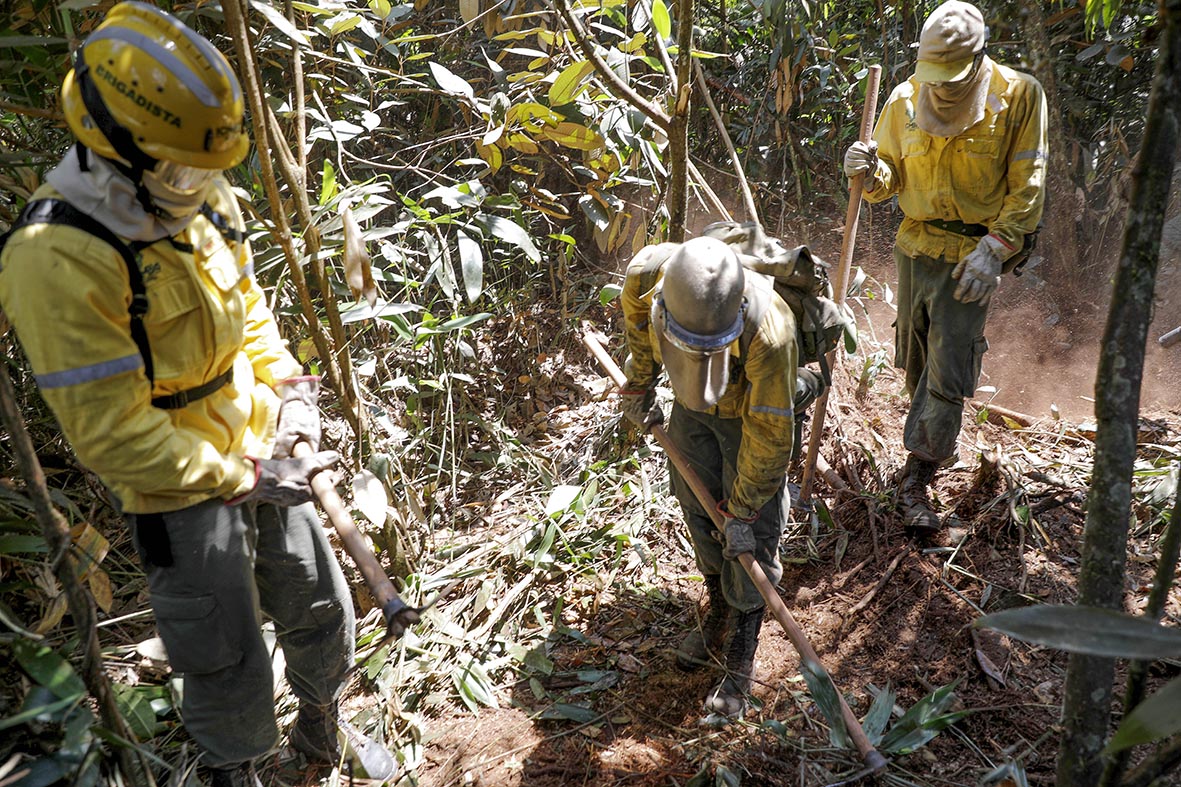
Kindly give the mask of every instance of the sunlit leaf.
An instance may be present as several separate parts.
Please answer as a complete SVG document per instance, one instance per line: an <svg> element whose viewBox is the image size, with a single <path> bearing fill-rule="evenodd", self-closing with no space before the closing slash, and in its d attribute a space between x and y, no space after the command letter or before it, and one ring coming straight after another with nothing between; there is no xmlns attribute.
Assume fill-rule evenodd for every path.
<svg viewBox="0 0 1181 787"><path fill-rule="evenodd" d="M457 231L458 246L460 258L462 276L467 297L470 302L474 302L480 295L483 289L484 258L481 246L464 232Z"/></svg>
<svg viewBox="0 0 1181 787"><path fill-rule="evenodd" d="M249 0L250 7L257 11L271 24L300 46L308 47L309 43L306 34L297 28L278 10L263 0Z"/></svg>
<svg viewBox="0 0 1181 787"><path fill-rule="evenodd" d="M526 231L518 224L511 220L502 217L486 214L477 214L473 220L485 233L499 238L518 247L532 262L540 262L541 254Z"/></svg>
<svg viewBox="0 0 1181 787"><path fill-rule="evenodd" d="M87 572L87 582L96 604L104 612L110 612L114 603L113 588L109 575L103 569L96 567Z"/></svg>
<svg viewBox="0 0 1181 787"><path fill-rule="evenodd" d="M587 704L557 703L543 710L539 717L544 720L567 720L582 724L589 723L602 716Z"/></svg>
<svg viewBox="0 0 1181 787"><path fill-rule="evenodd" d="M433 61L427 63L435 80L443 90L449 93L461 95L470 99L474 99L474 90L468 82L437 62Z"/></svg>
<svg viewBox="0 0 1181 787"><path fill-rule="evenodd" d="M605 230L610 224L611 219L607 211L599 201L593 195L585 194L579 198L578 203L583 212L592 223L596 229Z"/></svg>
<svg viewBox="0 0 1181 787"><path fill-rule="evenodd" d="M548 94L550 105L556 107L570 102L578 95L585 80L594 70L593 64L585 60L575 62L564 69L550 87Z"/></svg>
<svg viewBox="0 0 1181 787"><path fill-rule="evenodd" d="M978 619L972 625L996 630L1015 638L1048 646L1069 652L1108 657L1150 660L1181 656L1181 630L1162 626L1148 619L1130 616L1113 610L1069 605L1039 605L996 612Z"/></svg>
<svg viewBox="0 0 1181 787"><path fill-rule="evenodd" d="M671 37L671 20L669 10L664 0L653 0L652 5L652 21L654 29L662 39L667 40Z"/></svg>
<svg viewBox="0 0 1181 787"><path fill-rule="evenodd" d="M555 127L546 127L541 130L541 135L562 145L574 149L590 151L603 147L604 143L602 138L596 131L576 123L568 122L561 122Z"/></svg>
<svg viewBox="0 0 1181 787"><path fill-rule="evenodd" d="M545 510L546 515L549 516L568 510L582 491L582 487L578 485L559 485L552 490L546 505Z"/></svg>
<svg viewBox="0 0 1181 787"><path fill-rule="evenodd" d="M355 475L352 482L355 505L370 522L379 527L384 527L387 515L388 501L385 488L380 479L373 473L367 469L363 469Z"/></svg>
<svg viewBox="0 0 1181 787"><path fill-rule="evenodd" d="M461 17L465 23L470 23L480 14L480 0L459 0L459 8Z"/></svg>

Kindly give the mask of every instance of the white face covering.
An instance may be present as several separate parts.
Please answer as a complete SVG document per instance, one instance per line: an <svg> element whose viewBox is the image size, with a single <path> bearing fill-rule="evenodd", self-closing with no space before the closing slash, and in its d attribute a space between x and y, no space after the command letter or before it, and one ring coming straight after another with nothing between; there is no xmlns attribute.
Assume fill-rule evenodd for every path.
<svg viewBox="0 0 1181 787"><path fill-rule="evenodd" d="M143 178L144 185L157 207L170 217L178 218L192 217L206 200L210 184L219 171L195 168L161 160L153 171L144 173Z"/></svg>
<svg viewBox="0 0 1181 787"><path fill-rule="evenodd" d="M983 119L987 96L992 73L992 63L988 57L984 56L979 67L962 81L947 83L920 83L916 106L916 124L924 131L937 137L951 137L962 133Z"/></svg>

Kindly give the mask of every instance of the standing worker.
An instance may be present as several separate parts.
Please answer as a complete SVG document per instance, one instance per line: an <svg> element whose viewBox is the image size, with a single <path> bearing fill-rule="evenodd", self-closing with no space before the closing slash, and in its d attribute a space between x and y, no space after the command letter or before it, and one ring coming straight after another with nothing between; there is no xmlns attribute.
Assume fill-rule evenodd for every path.
<svg viewBox="0 0 1181 787"><path fill-rule="evenodd" d="M710 608L699 629L690 632L677 651L677 663L686 670L703 666L721 655L728 631L732 636L725 662L726 676L706 698L705 709L731 717L741 716L746 709L765 602L737 558L751 551L773 585L780 581L779 543L791 505L784 478L792 451L798 350L795 317L764 276L748 275L729 244L704 236L679 244L665 243L641 249L628 267L622 298L629 358L626 366L627 384L620 390L622 413L641 429L664 419L655 399L656 380L663 364L676 397L667 432L717 501L724 518L724 545L718 538L713 522L672 462L668 463L672 486L688 524L698 566L704 577Z"/></svg>
<svg viewBox="0 0 1181 787"><path fill-rule="evenodd" d="M939 466L956 455L964 399L974 394L987 344L984 334L988 305L1003 272L1009 272L1028 256L1042 215L1047 154L1045 97L1038 80L992 61L985 52L988 32L979 8L961 0L948 0L933 11L921 30L915 74L893 91L879 119L871 143L854 142L843 157L846 176L865 174L864 197L874 203L896 195L905 217L898 231L894 253L899 276L895 366L905 369L906 387L912 398L903 436L908 457L902 473L899 502L908 530L921 537L937 533L942 528L928 490Z"/></svg>
<svg viewBox="0 0 1181 787"><path fill-rule="evenodd" d="M355 620L348 587L315 511L309 479L339 463L335 451L292 458L296 441L319 445L318 378L308 377L288 350L252 273L252 258L235 198L221 171L242 162L248 149L240 84L220 52L173 16L142 2L117 4L76 52L62 87L62 106L76 141L20 215L0 257L0 303L21 342L40 390L81 461L104 481L121 507L146 570L153 612L173 670L184 675L183 722L200 749L213 787L260 787L252 762L277 744L271 655L258 627L264 614L273 620L299 708L290 743L312 761L336 764L344 751L374 779L392 778L396 770L390 753L338 718L337 701L354 658Z"/></svg>

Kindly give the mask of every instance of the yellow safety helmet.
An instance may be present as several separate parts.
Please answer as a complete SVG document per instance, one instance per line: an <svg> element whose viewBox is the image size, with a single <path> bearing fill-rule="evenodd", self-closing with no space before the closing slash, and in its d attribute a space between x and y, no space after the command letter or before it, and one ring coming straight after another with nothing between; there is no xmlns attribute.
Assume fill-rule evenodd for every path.
<svg viewBox="0 0 1181 787"><path fill-rule="evenodd" d="M223 55L208 41L168 13L143 2L130 1L117 4L74 53L74 66L63 82L62 99L68 125L81 144L103 157L122 160L139 172L151 171L161 161L207 170L222 170L238 164L245 156L250 144L243 124L244 106L241 85Z"/></svg>

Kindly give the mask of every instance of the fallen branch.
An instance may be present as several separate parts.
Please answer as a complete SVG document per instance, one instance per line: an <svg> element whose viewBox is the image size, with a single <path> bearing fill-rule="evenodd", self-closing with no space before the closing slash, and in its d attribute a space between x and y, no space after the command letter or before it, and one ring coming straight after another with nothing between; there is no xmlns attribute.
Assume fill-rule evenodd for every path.
<svg viewBox="0 0 1181 787"><path fill-rule="evenodd" d="M1027 428L1031 426L1038 420L1036 417L993 404L980 402L972 399L969 403L978 411L986 411L986 420L995 425L1008 427L1012 426L1006 420L1014 422L1023 427Z"/></svg>
<svg viewBox="0 0 1181 787"><path fill-rule="evenodd" d="M859 613L869 606L877 595L886 585L904 557L910 553L911 549L907 546L900 550L891 562L879 580L871 590L855 605L846 613L842 627L855 615Z"/></svg>

